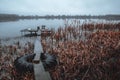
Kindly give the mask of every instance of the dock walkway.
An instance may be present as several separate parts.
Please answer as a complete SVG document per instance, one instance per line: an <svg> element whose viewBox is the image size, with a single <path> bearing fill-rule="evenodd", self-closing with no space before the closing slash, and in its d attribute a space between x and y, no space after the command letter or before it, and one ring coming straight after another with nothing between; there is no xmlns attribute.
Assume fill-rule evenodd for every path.
<svg viewBox="0 0 120 80"><path fill-rule="evenodd" d="M33 63L34 61L34 72L35 80L51 80L51 79L50 75L48 71L45 71L43 64L40 59L41 53L43 53L43 49L40 41L41 41L40 37L37 37L37 38L34 45L35 47L34 48L34 52L36 55L34 58Z"/></svg>

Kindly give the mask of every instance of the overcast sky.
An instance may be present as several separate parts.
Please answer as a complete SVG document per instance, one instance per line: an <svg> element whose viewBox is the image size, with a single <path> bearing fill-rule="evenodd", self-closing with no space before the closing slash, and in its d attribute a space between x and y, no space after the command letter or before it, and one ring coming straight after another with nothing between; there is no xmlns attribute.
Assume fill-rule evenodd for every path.
<svg viewBox="0 0 120 80"><path fill-rule="evenodd" d="M120 14L120 0L0 0L0 13L18 14L21 15L53 15L51 14L56 15L82 15L80 14L85 15L90 15L88 14L94 15L111 14Z"/></svg>

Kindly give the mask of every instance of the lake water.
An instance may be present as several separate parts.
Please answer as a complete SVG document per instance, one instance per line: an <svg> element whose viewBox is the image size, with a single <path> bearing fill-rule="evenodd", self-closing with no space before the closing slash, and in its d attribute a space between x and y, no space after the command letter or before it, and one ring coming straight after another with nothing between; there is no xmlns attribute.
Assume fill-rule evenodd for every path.
<svg viewBox="0 0 120 80"><path fill-rule="evenodd" d="M28 28L32 28L35 29L38 27L36 26L46 25L47 28L55 27L56 28L60 26L64 25L64 20L56 20L58 19L51 20L41 19L35 20L37 19L33 19L29 20L23 20L15 21L11 22L13 21L9 22L0 22L0 38L13 37L20 36L21 35L20 30Z"/></svg>
<svg viewBox="0 0 120 80"><path fill-rule="evenodd" d="M51 28L55 28L56 29L61 26L62 27L66 26L65 25L65 20L61 19L31 19L29 20L21 20L17 21L5 22L0 22L0 38L3 38L16 37L21 35L20 30L28 28L31 28L36 29L38 25L39 26L46 25L46 27L50 29ZM85 22L83 21L88 22L110 22L111 21L99 20L80 20L80 22ZM70 21L69 20L70 23L75 20L73 19ZM116 22L120 22L120 21L113 21L112 22Z"/></svg>

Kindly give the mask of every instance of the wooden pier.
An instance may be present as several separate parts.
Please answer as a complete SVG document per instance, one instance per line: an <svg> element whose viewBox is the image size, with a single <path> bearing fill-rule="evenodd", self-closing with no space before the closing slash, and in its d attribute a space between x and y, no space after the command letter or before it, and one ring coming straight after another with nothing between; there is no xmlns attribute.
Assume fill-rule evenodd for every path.
<svg viewBox="0 0 120 80"><path fill-rule="evenodd" d="M27 28L28 29L24 29L20 31L22 36L24 36L28 37L37 36L38 34L39 29L35 29Z"/></svg>
<svg viewBox="0 0 120 80"><path fill-rule="evenodd" d="M28 28L26 29L20 30L22 36L29 37L38 36L42 35L40 36L50 36L51 35L51 31L50 30L45 28L47 26L43 25L42 25L41 29L38 25L37 29Z"/></svg>
<svg viewBox="0 0 120 80"><path fill-rule="evenodd" d="M48 71L45 71L42 61L40 59L41 53L43 53L43 49L40 41L41 41L40 37L37 37L37 38L34 45L35 46L34 49L34 53L36 54L33 61L34 63L34 72L35 80L51 80L51 79L50 75Z"/></svg>

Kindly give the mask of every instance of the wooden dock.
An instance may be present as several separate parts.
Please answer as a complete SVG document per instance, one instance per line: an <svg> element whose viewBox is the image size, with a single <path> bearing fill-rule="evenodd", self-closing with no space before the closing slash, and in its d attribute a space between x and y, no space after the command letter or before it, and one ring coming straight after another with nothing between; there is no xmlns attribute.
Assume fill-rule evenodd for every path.
<svg viewBox="0 0 120 80"><path fill-rule="evenodd" d="M51 79L50 75L48 71L45 71L43 64L40 59L41 53L43 53L43 49L40 41L41 41L40 37L37 37L37 38L34 45L35 47L34 48L34 52L36 55L34 58L33 63L34 61L34 72L35 80L51 80Z"/></svg>
<svg viewBox="0 0 120 80"><path fill-rule="evenodd" d="M39 35L38 34L39 28L37 29L26 28L28 29L24 29L20 31L22 36L30 37L35 36Z"/></svg>

